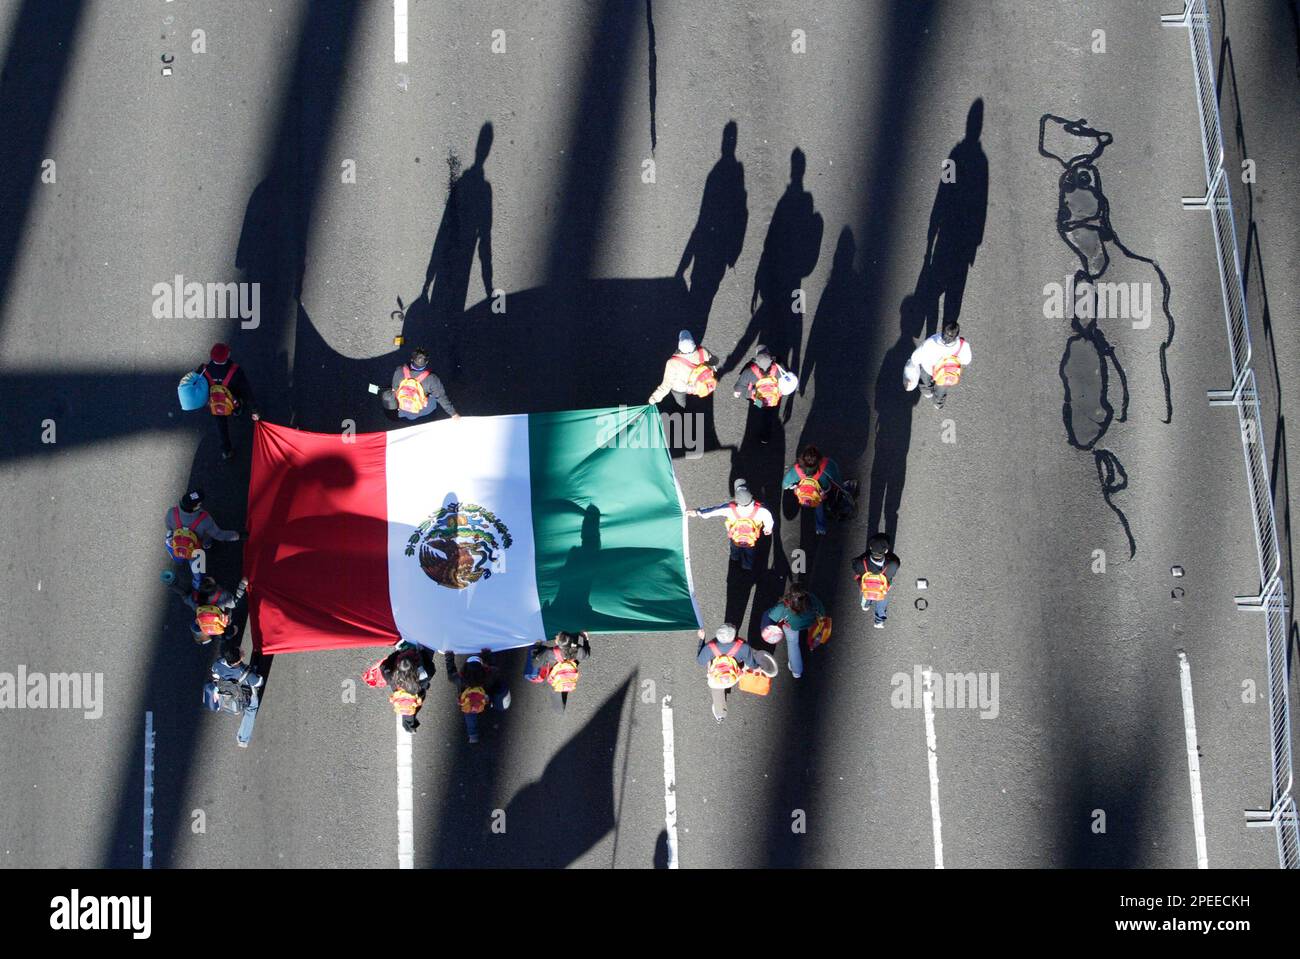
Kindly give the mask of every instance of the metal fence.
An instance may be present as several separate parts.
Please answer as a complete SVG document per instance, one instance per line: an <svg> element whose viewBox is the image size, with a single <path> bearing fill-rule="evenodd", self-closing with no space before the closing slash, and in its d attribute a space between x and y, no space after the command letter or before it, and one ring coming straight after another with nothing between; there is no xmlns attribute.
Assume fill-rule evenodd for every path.
<svg viewBox="0 0 1300 959"><path fill-rule="evenodd" d="M1206 196L1183 199L1184 208L1210 211L1229 343L1232 383L1230 389L1209 391L1211 405L1233 405L1238 413L1259 563L1260 587L1258 595L1237 598L1238 607L1263 611L1265 622L1272 787L1271 808L1252 822L1275 829L1280 866L1300 869L1300 842L1293 794L1292 748L1287 667L1289 620L1266 446L1255 374L1251 366L1252 350L1241 264L1226 170L1207 0L1184 0L1184 12L1160 18L1163 24L1185 28L1188 32L1205 162Z"/></svg>

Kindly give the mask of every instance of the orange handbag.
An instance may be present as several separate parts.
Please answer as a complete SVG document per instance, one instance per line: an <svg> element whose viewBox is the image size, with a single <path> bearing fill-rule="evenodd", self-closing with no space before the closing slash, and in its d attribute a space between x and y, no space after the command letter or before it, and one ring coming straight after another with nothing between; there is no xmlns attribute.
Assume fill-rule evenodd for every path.
<svg viewBox="0 0 1300 959"><path fill-rule="evenodd" d="M741 691L763 696L769 693L771 686L771 678L764 673L746 668L742 671L738 685Z"/></svg>

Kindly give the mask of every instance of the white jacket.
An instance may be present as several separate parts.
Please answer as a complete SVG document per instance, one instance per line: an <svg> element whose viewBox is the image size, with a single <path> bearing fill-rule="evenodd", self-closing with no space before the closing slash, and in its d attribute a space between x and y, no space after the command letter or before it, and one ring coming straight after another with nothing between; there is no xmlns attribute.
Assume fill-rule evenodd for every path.
<svg viewBox="0 0 1300 959"><path fill-rule="evenodd" d="M937 333L926 339L915 349L905 367L904 372L905 389L911 391L918 386L920 369L924 369L928 375L932 376L935 368L941 360L950 355L955 355L963 367L970 364L972 355L969 342L959 336L956 342L950 345L943 342L942 333Z"/></svg>

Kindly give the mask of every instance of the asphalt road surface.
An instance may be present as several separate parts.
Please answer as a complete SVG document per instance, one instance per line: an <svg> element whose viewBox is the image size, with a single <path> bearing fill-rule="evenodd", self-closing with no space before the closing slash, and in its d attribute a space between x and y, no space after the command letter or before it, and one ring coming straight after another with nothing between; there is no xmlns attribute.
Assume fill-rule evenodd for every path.
<svg viewBox="0 0 1300 959"><path fill-rule="evenodd" d="M102 673L103 711L0 709L0 866L141 866L148 847L154 867L395 867L400 852L397 738L388 702L357 682L373 650L277 656L250 749L235 748L235 723L199 710L208 652L190 643L182 608L159 586L161 513L194 482L223 526L239 527L247 505L248 422L236 422L236 460L223 464L207 417L178 412L174 384L218 339L231 343L269 420L327 432L390 429L370 392L411 344L425 343L461 412L479 415L644 403L682 326L724 357L773 341L804 379L772 444L757 445L727 375L707 412L703 456L673 455L690 506L720 503L739 474L779 513L778 543L752 583L729 575L722 524L691 521L691 566L707 629L729 617L748 633L792 567L831 608L835 635L796 682L784 669L766 700L735 694L726 723L714 724L693 633L602 637L564 716L524 684L471 748L441 675L413 742L409 809L415 867L464 866L924 867L1196 866L1197 842L1181 684L1183 651L1193 692L1208 864L1276 867L1272 832L1246 828L1243 812L1270 803L1263 622L1232 603L1260 586L1234 412L1207 407L1205 391L1229 386L1227 343L1209 219L1178 202L1206 189L1186 33L1158 23L1174 2L775 2L411 0L405 64L397 62L393 3L8 0L0 6L3 61L0 215L0 671ZM1256 161L1252 190L1234 184L1240 238L1253 240L1251 306L1290 586L1285 424L1297 397L1297 31L1291 3L1275 0L1212 3L1218 60L1225 21L1232 50L1222 89L1230 156ZM1151 322L1104 321L1105 345L1043 310L1080 262L1055 229L1061 164L1039 151L1040 120L1049 113L1111 135L1096 164L1115 236L1107 278L1151 294ZM781 468L813 440L863 484L859 514L821 539L779 499ZM945 314L958 316L975 359L942 413L898 386L913 340ZM153 287L185 281L260 283L259 322L155 317ZM876 527L891 530L904 565L884 631L859 610L847 565ZM145 831L146 712L154 723L152 837ZM950 700L951 677L973 674L985 703ZM237 579L238 546L213 553L219 577ZM1048 119L1046 152L1072 151L1071 137ZM912 695L929 669L939 709ZM720 153L726 123L737 124L734 162ZM950 155L957 179L939 190ZM794 149L807 168L792 184Z"/></svg>

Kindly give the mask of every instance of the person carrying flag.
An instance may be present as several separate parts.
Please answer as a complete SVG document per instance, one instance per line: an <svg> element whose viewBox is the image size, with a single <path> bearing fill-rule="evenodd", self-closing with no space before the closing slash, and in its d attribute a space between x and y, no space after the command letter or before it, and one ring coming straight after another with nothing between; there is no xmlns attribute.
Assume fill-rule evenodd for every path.
<svg viewBox="0 0 1300 959"><path fill-rule="evenodd" d="M745 479L736 479L734 486L734 500L713 507L687 510L687 516L695 518L723 516L730 545L730 562L740 562L742 570L752 571L757 544L761 536L773 534L774 520L770 511L752 497Z"/></svg>

